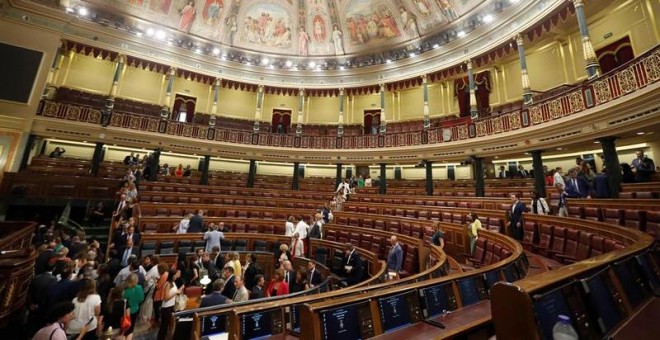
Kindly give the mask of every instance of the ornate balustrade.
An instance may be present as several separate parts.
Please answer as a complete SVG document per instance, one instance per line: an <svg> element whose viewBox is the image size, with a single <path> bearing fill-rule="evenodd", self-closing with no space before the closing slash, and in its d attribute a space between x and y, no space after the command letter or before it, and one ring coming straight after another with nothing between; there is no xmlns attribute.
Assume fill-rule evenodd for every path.
<svg viewBox="0 0 660 340"><path fill-rule="evenodd" d="M341 138L334 136L301 136L266 133L255 134L251 131L236 130L163 120L157 117L129 113L115 112L109 121L112 127L197 139L239 144L248 144L273 147L327 149L360 149L414 146L424 144L434 144L479 138L539 125L602 105L625 96L660 80L660 47L656 47L615 71L584 83L574 89L512 112L473 121L464 119L456 120L456 124L447 122L438 127L423 131L404 132L379 135L345 136ZM97 124L101 123L101 111L91 107L48 101L43 101L37 114L44 117Z"/></svg>

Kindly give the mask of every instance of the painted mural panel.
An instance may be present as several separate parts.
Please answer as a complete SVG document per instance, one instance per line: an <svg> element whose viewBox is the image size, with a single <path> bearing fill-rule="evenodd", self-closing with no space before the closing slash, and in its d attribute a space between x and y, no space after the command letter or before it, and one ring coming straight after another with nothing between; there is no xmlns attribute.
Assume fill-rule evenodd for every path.
<svg viewBox="0 0 660 340"><path fill-rule="evenodd" d="M202 37L231 46L272 53L305 56L338 55L357 53L386 44L398 44L433 32L459 18L487 0L86 0L84 2L127 15L127 24L139 18L157 25L162 25L184 33Z"/></svg>

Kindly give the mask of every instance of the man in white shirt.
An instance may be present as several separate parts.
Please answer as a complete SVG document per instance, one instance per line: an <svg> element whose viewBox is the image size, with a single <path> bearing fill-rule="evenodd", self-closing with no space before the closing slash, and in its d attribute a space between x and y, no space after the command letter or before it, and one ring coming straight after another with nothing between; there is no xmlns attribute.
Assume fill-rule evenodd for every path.
<svg viewBox="0 0 660 340"><path fill-rule="evenodd" d="M295 218L291 215L290 215L287 220L285 224L285 236L291 237L293 234L295 229L295 225L294 224Z"/></svg>
<svg viewBox="0 0 660 340"><path fill-rule="evenodd" d="M309 226L304 220L302 215L301 214L298 218L299 220L295 227L293 234L298 234L301 240L305 240L307 238L308 232L310 228Z"/></svg>
<svg viewBox="0 0 660 340"><path fill-rule="evenodd" d="M114 281L115 285L123 285L123 284L128 276L133 273L132 272L133 262L137 262L138 261L136 256L132 254L129 258L128 262L129 264L121 270L119 272L116 277ZM139 265L137 270L142 276L144 278L146 277L147 273L143 266Z"/></svg>

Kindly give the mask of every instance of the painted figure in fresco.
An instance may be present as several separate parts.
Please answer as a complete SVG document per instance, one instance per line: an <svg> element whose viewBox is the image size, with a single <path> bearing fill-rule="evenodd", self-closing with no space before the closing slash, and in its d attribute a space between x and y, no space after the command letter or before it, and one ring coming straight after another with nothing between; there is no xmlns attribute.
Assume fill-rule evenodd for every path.
<svg viewBox="0 0 660 340"><path fill-rule="evenodd" d="M337 55L342 55L346 52L344 52L342 37L343 35L341 31L339 30L337 25L335 25L333 29L332 35L332 39L334 46L336 56Z"/></svg>
<svg viewBox="0 0 660 340"><path fill-rule="evenodd" d="M304 56L308 56L309 37L307 33L303 27L299 27L298 41L299 55Z"/></svg>
<svg viewBox="0 0 660 340"><path fill-rule="evenodd" d="M404 30L407 31L413 35L419 35L415 18L412 14L407 11L404 7L400 7L400 12L402 21L404 25Z"/></svg>
<svg viewBox="0 0 660 340"><path fill-rule="evenodd" d="M184 32L189 33L195 18L196 13L195 4L194 0L190 0L180 11L181 17L179 25L179 30Z"/></svg>
<svg viewBox="0 0 660 340"><path fill-rule="evenodd" d="M424 16L429 15L431 12L431 8L430 4L428 0L413 0L413 2L418 11Z"/></svg>
<svg viewBox="0 0 660 340"><path fill-rule="evenodd" d="M218 21L220 17L221 10L223 9L223 4L222 0L206 0L206 7L205 16L207 25L215 25Z"/></svg>
<svg viewBox="0 0 660 340"><path fill-rule="evenodd" d="M313 26L314 28L313 35L316 42L320 43L324 41L326 36L325 27L325 23L321 16L320 15L316 15L313 20Z"/></svg>
<svg viewBox="0 0 660 340"><path fill-rule="evenodd" d="M401 31L396 22L389 9L383 6L372 12L363 11L359 13L354 13L346 18L349 41L354 44L360 45L377 42L386 39L395 38L401 35ZM414 17L406 11L406 18ZM404 23L409 20L407 19Z"/></svg>
<svg viewBox="0 0 660 340"><path fill-rule="evenodd" d="M164 14L168 14L171 6L172 0L152 0L149 4L149 6L150 10Z"/></svg>
<svg viewBox="0 0 660 340"><path fill-rule="evenodd" d="M456 20L459 17L453 7L453 4L448 0L436 0L436 3L447 20L450 21Z"/></svg>
<svg viewBox="0 0 660 340"><path fill-rule="evenodd" d="M237 24L236 16L233 14L225 20L225 25L229 26L230 27L229 34L229 44L233 46L234 45L234 41L235 35L238 29Z"/></svg>

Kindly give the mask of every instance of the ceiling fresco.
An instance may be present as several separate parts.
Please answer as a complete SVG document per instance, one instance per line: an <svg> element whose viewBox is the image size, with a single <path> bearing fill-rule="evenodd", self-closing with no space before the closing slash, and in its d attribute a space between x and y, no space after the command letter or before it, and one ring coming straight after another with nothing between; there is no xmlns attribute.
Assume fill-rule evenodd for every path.
<svg viewBox="0 0 660 340"><path fill-rule="evenodd" d="M73 3L85 3L91 6L125 16L125 22L130 26L133 19L135 30L146 29L149 24L158 25L233 48L264 52L277 55L308 56L331 56L354 55L412 41L443 29L453 22L470 15L471 11L490 1L484 0L184 0L87 0L83 1L69 1Z"/></svg>

